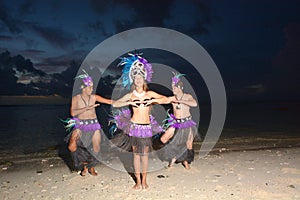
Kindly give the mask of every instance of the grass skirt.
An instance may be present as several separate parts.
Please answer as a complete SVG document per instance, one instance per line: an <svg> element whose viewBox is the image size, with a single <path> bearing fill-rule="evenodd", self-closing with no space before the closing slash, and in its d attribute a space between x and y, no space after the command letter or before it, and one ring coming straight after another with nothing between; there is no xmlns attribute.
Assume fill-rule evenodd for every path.
<svg viewBox="0 0 300 200"><path fill-rule="evenodd" d="M125 109L127 110L122 110L118 112L114 115L114 119L113 121L116 125L115 133L117 132L111 140L112 143L121 150L126 151L132 151L135 153L142 153L140 154L148 153L152 151L152 136L157 133L161 133L163 130L161 126L157 122L154 117L150 115L150 124L139 124L131 122L131 113L129 109Z"/></svg>
<svg viewBox="0 0 300 200"><path fill-rule="evenodd" d="M66 136L65 141L69 142L70 139L73 133L78 130L80 131L79 136L76 141L77 147L76 151L71 153L72 158L74 163L74 168L77 170L82 170L85 162L88 168L90 168L95 166L99 161L99 153L96 153L93 149L92 139L95 133L95 131L99 130L100 132L100 137L103 138L104 134L102 130L100 125L96 119L89 119L87 120L76 120L76 124L73 129L73 131ZM100 142L98 145L100 146Z"/></svg>
<svg viewBox="0 0 300 200"><path fill-rule="evenodd" d="M176 162L181 162L185 161L192 162L194 158L194 153L193 149L188 149L187 146L187 142L193 143L194 138L198 136L197 133L198 133L196 123L189 117L182 119L176 119L173 115L169 115L172 117L168 120L170 127L176 128L175 129L174 136L161 148L158 155L159 155L160 159L170 162L173 158L176 158Z"/></svg>

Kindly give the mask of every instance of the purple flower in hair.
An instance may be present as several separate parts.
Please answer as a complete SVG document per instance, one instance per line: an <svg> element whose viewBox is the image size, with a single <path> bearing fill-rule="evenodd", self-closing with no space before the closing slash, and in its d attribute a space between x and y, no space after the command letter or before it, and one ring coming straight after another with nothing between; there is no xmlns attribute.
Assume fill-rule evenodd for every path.
<svg viewBox="0 0 300 200"><path fill-rule="evenodd" d="M184 76L184 74L176 73L178 72L173 72L174 76L172 78L172 83L173 85L177 85L181 80L180 79L181 76Z"/></svg>
<svg viewBox="0 0 300 200"><path fill-rule="evenodd" d="M88 86L91 86L93 83L92 77L90 76L89 75L84 69L81 70L85 73L84 74L76 76L75 79L80 78L82 81L84 85L81 85L81 89Z"/></svg>
<svg viewBox="0 0 300 200"><path fill-rule="evenodd" d="M145 76L146 81L151 82L153 70L152 69L152 65L144 58L140 56L139 55L138 59L140 62L144 64L144 68L146 72L146 78Z"/></svg>
<svg viewBox="0 0 300 200"><path fill-rule="evenodd" d="M172 78L172 84L177 85L175 84L179 84L178 83L180 80L181 79L175 76L173 77Z"/></svg>
<svg viewBox="0 0 300 200"><path fill-rule="evenodd" d="M87 86L91 86L93 82L93 81L91 76L88 76L82 79L83 83Z"/></svg>

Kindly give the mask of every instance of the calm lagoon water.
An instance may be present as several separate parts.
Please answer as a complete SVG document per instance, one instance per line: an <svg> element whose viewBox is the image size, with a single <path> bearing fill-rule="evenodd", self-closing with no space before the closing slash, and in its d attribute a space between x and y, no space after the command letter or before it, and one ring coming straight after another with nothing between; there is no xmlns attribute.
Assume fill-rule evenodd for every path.
<svg viewBox="0 0 300 200"><path fill-rule="evenodd" d="M69 117L69 105L29 105L24 106L0 106L0 122L0 153L2 154L6 152L25 153L37 152L57 147L64 144L64 138L66 134L63 124L60 120ZM270 137L275 136L288 137L292 136L300 137L300 105L296 103L257 103L253 104L240 104L228 106L227 111L227 116L223 132L221 136L226 138L231 137L259 137L266 136ZM105 132L107 132L108 126L109 111L110 107L101 105L97 110L98 118ZM203 136L209 123L210 113L209 107L200 105L201 119L199 129Z"/></svg>

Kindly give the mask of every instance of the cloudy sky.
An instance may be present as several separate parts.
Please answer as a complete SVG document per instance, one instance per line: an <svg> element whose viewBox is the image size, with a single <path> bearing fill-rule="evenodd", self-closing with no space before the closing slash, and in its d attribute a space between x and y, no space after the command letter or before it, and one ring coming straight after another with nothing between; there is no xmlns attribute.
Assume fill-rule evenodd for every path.
<svg viewBox="0 0 300 200"><path fill-rule="evenodd" d="M0 95L15 95L30 94L37 95L71 93L72 77L76 71L83 60L92 49L109 37L126 30L141 27L163 27L179 31L194 39L205 48L216 64L222 76L229 100L294 100L299 99L300 83L300 14L299 16L300 2L296 0L285 1L281 0L211 0L207 1L193 0L166 0L162 1L130 0L114 0L110 1L98 0L42 0L18 0L14 1L0 0L0 62L1 80Z"/></svg>

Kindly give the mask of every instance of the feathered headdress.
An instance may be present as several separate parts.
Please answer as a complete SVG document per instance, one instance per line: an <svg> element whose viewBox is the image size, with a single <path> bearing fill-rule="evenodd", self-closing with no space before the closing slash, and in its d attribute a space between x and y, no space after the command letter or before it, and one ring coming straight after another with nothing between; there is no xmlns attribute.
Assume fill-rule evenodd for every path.
<svg viewBox="0 0 300 200"><path fill-rule="evenodd" d="M178 72L173 72L174 76L172 78L172 85L176 85L175 86L180 88L183 89L183 85L181 79L180 81L180 77L185 75L186 74L176 73ZM182 84L179 84L180 83Z"/></svg>
<svg viewBox="0 0 300 200"><path fill-rule="evenodd" d="M135 77L135 76L139 75L143 76L144 80L147 80L145 81L150 82L152 78L152 72L153 74L152 66L146 59L140 56L142 54L133 54L129 53L128 56L128 57L121 58L121 62L117 65L119 66L123 66L122 75L122 85L129 88L133 81Z"/></svg>
<svg viewBox="0 0 300 200"><path fill-rule="evenodd" d="M93 83L92 77L90 76L89 75L84 69L81 70L85 73L80 75L79 75L74 78L77 79L81 79L83 83L84 84L81 84L80 88L82 89L88 86L91 86Z"/></svg>

